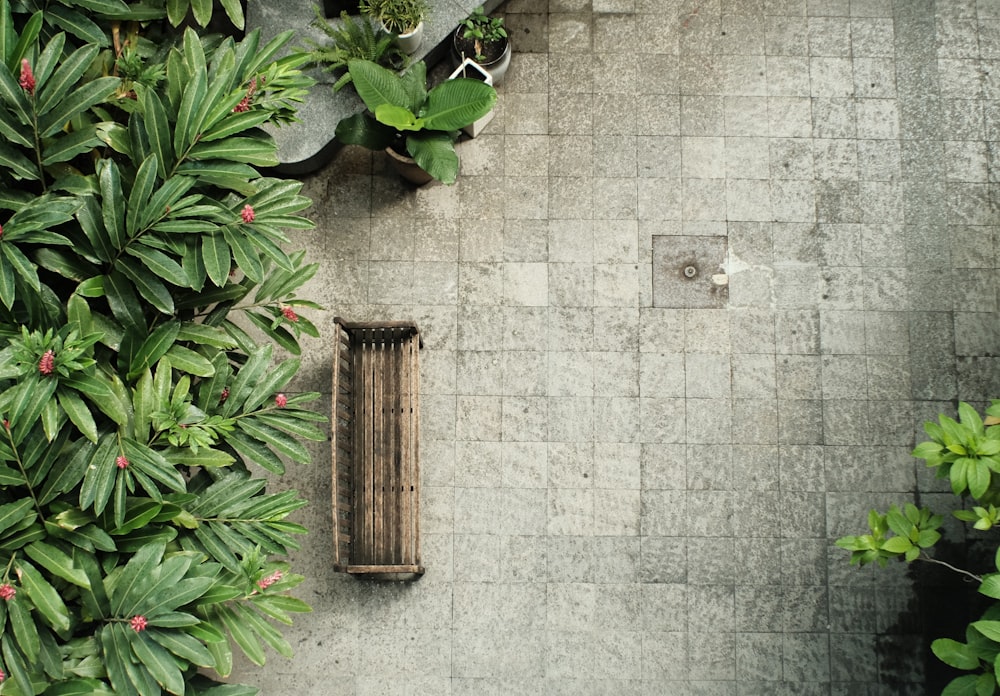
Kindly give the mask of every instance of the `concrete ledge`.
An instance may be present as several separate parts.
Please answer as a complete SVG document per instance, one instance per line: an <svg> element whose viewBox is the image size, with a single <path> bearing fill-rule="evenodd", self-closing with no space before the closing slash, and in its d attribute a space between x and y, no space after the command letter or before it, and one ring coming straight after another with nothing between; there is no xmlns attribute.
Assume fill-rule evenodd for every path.
<svg viewBox="0 0 1000 696"><path fill-rule="evenodd" d="M364 110L364 105L353 89L345 89L338 93L332 91L333 76L318 69L313 69L308 72L318 81L298 112L299 122L280 127L268 127L278 146L278 172L288 175L301 175L318 169L331 159L339 146L334 137L335 128L341 119ZM306 40L329 41L324 34L310 25L314 17L312 0L276 0L272 2L248 2L246 18L247 31L260 27L264 41L290 28L297 33L290 46L306 47ZM503 0L432 0L430 16L425 20L423 44L413 57L414 61L424 60L430 67L448 56L448 41L456 26L482 3L488 12L493 12ZM331 17L331 24L340 21Z"/></svg>

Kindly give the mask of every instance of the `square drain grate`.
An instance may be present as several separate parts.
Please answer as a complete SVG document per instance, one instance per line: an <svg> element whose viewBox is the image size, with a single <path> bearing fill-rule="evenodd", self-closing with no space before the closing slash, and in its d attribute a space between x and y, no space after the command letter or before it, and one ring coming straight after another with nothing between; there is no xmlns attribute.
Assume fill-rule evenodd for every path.
<svg viewBox="0 0 1000 696"><path fill-rule="evenodd" d="M713 276L724 273L723 267L727 252L727 238L722 236L685 236L653 235L652 240L652 264L653 306L665 308L724 308L728 300L728 285L715 283Z"/></svg>

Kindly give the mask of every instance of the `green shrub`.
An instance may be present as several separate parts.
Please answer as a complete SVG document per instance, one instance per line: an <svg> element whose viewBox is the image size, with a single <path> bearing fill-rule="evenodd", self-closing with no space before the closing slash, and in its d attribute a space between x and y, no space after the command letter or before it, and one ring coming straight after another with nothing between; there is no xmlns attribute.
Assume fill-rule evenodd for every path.
<svg viewBox="0 0 1000 696"><path fill-rule="evenodd" d="M301 581L284 560L304 529L286 517L306 503L296 492L267 493L259 468L281 475L285 460L306 463L310 458L300 439L325 441L324 416L303 407L317 394L284 394L300 363L295 357L274 362L274 343L297 355L299 335L318 332L299 311L317 307L295 293L317 271L300 252L284 252L285 229L308 229L299 183L261 176L257 168L276 164L274 142L259 126L290 120L309 83L298 70L302 57L275 59L289 34L262 45L256 32L241 41L173 32L163 9L111 0L65 3L31 14L0 0L0 285L0 656L3 694L254 694L254 687L217 686L197 669L231 672L233 642L255 663L264 663L266 645L286 656L291 648L274 625L309 607L286 593Z"/></svg>
<svg viewBox="0 0 1000 696"><path fill-rule="evenodd" d="M981 531L991 530L1000 520L996 505L1000 491L1000 401L993 401L984 419L967 403L959 404L959 421L941 414L937 423L926 422L923 427L931 439L917 445L912 454L934 469L938 478L948 479L953 493L957 496L953 516ZM850 562L862 565L875 562L884 567L890 560L923 561L943 566L976 583L979 593L992 600L1000 600L1000 546L996 551L989 573L979 574L952 565L928 554L941 537L938 531L945 519L925 508L920 509L908 502L902 510L893 505L885 515L872 510L868 518L869 534L841 537L835 544L851 552ZM998 692L998 676L1000 672L1000 602L993 602L981 619L968 624L964 642L941 637L932 643L932 651L940 660L956 669L974 672L952 680L943 692L944 696L990 696Z"/></svg>

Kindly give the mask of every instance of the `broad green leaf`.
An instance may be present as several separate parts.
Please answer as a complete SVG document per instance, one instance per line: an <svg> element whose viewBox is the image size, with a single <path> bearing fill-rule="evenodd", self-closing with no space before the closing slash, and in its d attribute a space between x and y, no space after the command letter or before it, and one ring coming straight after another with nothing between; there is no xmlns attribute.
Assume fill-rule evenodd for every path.
<svg viewBox="0 0 1000 696"><path fill-rule="evenodd" d="M277 158L275 144L270 138L258 137L232 136L224 139L208 142L199 142L190 149L189 157L194 160L224 160L249 164L261 167L269 167L276 166L279 162Z"/></svg>
<svg viewBox="0 0 1000 696"><path fill-rule="evenodd" d="M244 653L254 664L263 665L265 661L265 653L260 643L245 621L245 617L236 614L230 607L223 605L218 605L215 610L216 614L221 618L223 623L238 646L242 649Z"/></svg>
<svg viewBox="0 0 1000 696"><path fill-rule="evenodd" d="M1000 642L1000 621L988 620L982 620L978 621L972 622L969 625L986 637L993 641Z"/></svg>
<svg viewBox="0 0 1000 696"><path fill-rule="evenodd" d="M229 227L223 227L224 237L232 252L233 257L246 276L255 282L260 282L264 274L263 267L258 254L253 244L242 231L233 229Z"/></svg>
<svg viewBox="0 0 1000 696"><path fill-rule="evenodd" d="M25 561L21 560L15 563L18 570L22 586L35 606L51 627L58 631L67 631L70 626L70 620L69 613L59 594L42 576L33 566Z"/></svg>
<svg viewBox="0 0 1000 696"><path fill-rule="evenodd" d="M37 167L14 148L0 142L0 165L8 170L17 177L29 180L39 180L39 173Z"/></svg>
<svg viewBox="0 0 1000 696"><path fill-rule="evenodd" d="M0 506L0 532L6 531L22 520L33 509L33 501L29 498L25 498L9 503Z"/></svg>
<svg viewBox="0 0 1000 696"><path fill-rule="evenodd" d="M909 539L900 536L896 536L887 540L882 544L882 548L887 551L893 553L904 553L910 550L913 546Z"/></svg>
<svg viewBox="0 0 1000 696"><path fill-rule="evenodd" d="M42 165L47 167L51 165L63 162L67 162L78 155L100 146L103 142L97 137L95 125L86 125L81 129L48 141L44 145Z"/></svg>
<svg viewBox="0 0 1000 696"><path fill-rule="evenodd" d="M99 26L82 13L56 4L50 4L46 10L47 16L52 23L85 42L99 46L107 46L109 42L106 34Z"/></svg>
<svg viewBox="0 0 1000 696"><path fill-rule="evenodd" d="M236 379L231 387L229 397L223 407L223 415L229 417L238 411L252 396L253 391L270 366L273 352L271 346L265 346L254 351L250 356L246 363L238 372Z"/></svg>
<svg viewBox="0 0 1000 696"><path fill-rule="evenodd" d="M4 254L12 267L33 291L40 292L40 283L35 266L14 244L0 244Z"/></svg>
<svg viewBox="0 0 1000 696"><path fill-rule="evenodd" d="M14 682L21 694L33 694L34 691L23 656L17 649L15 645L15 641L3 640L0 644L4 661L4 665L11 674Z"/></svg>
<svg viewBox="0 0 1000 696"><path fill-rule="evenodd" d="M310 456L307 450L294 438L277 429L259 421L254 417L241 418L237 423L239 428L248 435L257 440L265 443L279 452L300 463L310 463Z"/></svg>
<svg viewBox="0 0 1000 696"><path fill-rule="evenodd" d="M168 118L162 102L154 89L142 89L139 93L139 99L145 119L151 150L158 157L159 174L162 179L166 179L169 170L172 166L174 159Z"/></svg>
<svg viewBox="0 0 1000 696"><path fill-rule="evenodd" d="M189 634L179 631L164 631L154 628L150 628L146 630L148 636L175 655L196 665L203 667L211 667L214 663L213 657L203 644Z"/></svg>
<svg viewBox="0 0 1000 696"><path fill-rule="evenodd" d="M235 461L233 457L227 453L209 448L201 447L195 453L189 448L172 448L164 451L163 456L173 464L190 466L211 467L219 467L228 466Z"/></svg>
<svg viewBox="0 0 1000 696"><path fill-rule="evenodd" d="M326 440L328 436L327 432L296 418L282 413L270 412L257 415L256 419L273 427L282 429L298 437L314 441L322 441Z"/></svg>
<svg viewBox="0 0 1000 696"><path fill-rule="evenodd" d="M177 337L177 341L188 341L227 350L233 348L235 344L231 337L224 331L217 327L191 322L183 322Z"/></svg>
<svg viewBox="0 0 1000 696"><path fill-rule="evenodd" d="M976 689L978 680L978 676L974 674L972 675L966 675L953 679L944 689L941 693L941 696L978 696Z"/></svg>
<svg viewBox="0 0 1000 696"><path fill-rule="evenodd" d="M226 117L200 138L198 142L210 142L223 139L261 125L270 118L270 112L254 110L246 112L236 112Z"/></svg>
<svg viewBox="0 0 1000 696"><path fill-rule="evenodd" d="M38 115L44 115L61 100L66 97L70 90L80 79L93 62L99 51L98 42L89 42L60 61L57 68L49 79L40 82L37 92L36 107ZM104 32L99 32L102 39Z"/></svg>
<svg viewBox="0 0 1000 696"><path fill-rule="evenodd" d="M7 66L13 71L20 63L23 58L28 57L30 48L32 47L39 35L43 21L43 13L37 10L22 26L18 40L14 48L12 55L8 57L8 61Z"/></svg>
<svg viewBox="0 0 1000 696"><path fill-rule="evenodd" d="M34 662L38 660L40 648L40 641L37 628L23 597L16 596L6 604L7 613L18 647L22 651L29 662Z"/></svg>
<svg viewBox="0 0 1000 696"><path fill-rule="evenodd" d="M170 292L161 281L146 271L142 264L133 259L122 257L115 263L115 268L130 280L141 296L145 299L155 308L163 314L172 315L174 311L173 297Z"/></svg>
<svg viewBox="0 0 1000 696"><path fill-rule="evenodd" d="M124 607L135 604L137 598L144 594L144 589L148 583L154 568L161 562L165 549L165 545L161 543L150 543L138 551L125 565L110 591L111 609L114 615L124 618L130 618L124 614Z"/></svg>
<svg viewBox="0 0 1000 696"><path fill-rule="evenodd" d="M20 57L13 63L19 67L10 69L5 65L0 64L0 98L7 103L16 115L21 124L27 125L33 122L32 108L24 91L18 84L18 78L14 76L19 73Z"/></svg>
<svg viewBox="0 0 1000 696"><path fill-rule="evenodd" d="M194 17L199 26L205 27L212 18L212 8L213 4L212 0L190 0Z"/></svg>
<svg viewBox="0 0 1000 696"><path fill-rule="evenodd" d="M238 0L221 0L221 4L230 20L237 29L244 30L244 16L242 7L242 3Z"/></svg>
<svg viewBox="0 0 1000 696"><path fill-rule="evenodd" d="M83 476L83 483L80 489L79 502L81 508L86 509L93 505L95 510L99 514L104 510L116 478L116 456L115 438L109 435L105 435L100 439L97 447L88 450L91 455Z"/></svg>
<svg viewBox="0 0 1000 696"><path fill-rule="evenodd" d="M158 167L158 160L155 154L151 154L142 162L137 173L129 196L126 223L126 232L131 239L140 229L139 224L155 186Z"/></svg>
<svg viewBox="0 0 1000 696"><path fill-rule="evenodd" d="M983 461L970 460L967 473L967 480L970 492L975 498L981 498L986 492L989 487L991 474L988 466Z"/></svg>
<svg viewBox="0 0 1000 696"><path fill-rule="evenodd" d="M144 499L130 498L127 502L125 516L122 524L109 532L112 535L119 536L127 534L132 531L149 523L162 510L162 504L150 499Z"/></svg>
<svg viewBox="0 0 1000 696"><path fill-rule="evenodd" d="M436 179L448 185L453 184L458 174L459 162L452 140L449 134L433 132L429 134L422 133L418 136L411 136L406 139L407 149L410 155L416 162L419 167Z"/></svg>
<svg viewBox="0 0 1000 696"><path fill-rule="evenodd" d="M211 377L214 373L214 368L211 362L200 354L194 351L179 345L173 345L167 353L174 367L195 376L204 377Z"/></svg>
<svg viewBox="0 0 1000 696"><path fill-rule="evenodd" d="M129 637L132 648L138 658L160 685L170 693L181 694L185 692L185 680L170 654L160 645L143 633L132 632Z"/></svg>
<svg viewBox="0 0 1000 696"><path fill-rule="evenodd" d="M126 240L125 231L125 199L122 192L121 177L117 166L113 160L104 160L100 173L100 184L102 199L102 218L105 230L108 232L111 244L114 249L118 250L123 248Z"/></svg>
<svg viewBox="0 0 1000 696"><path fill-rule="evenodd" d="M128 376L131 380L143 372L152 368L161 357L166 354L175 341L180 329L180 322L172 320L161 325L149 335L136 352L131 362Z"/></svg>
<svg viewBox="0 0 1000 696"><path fill-rule="evenodd" d="M63 128L69 120L91 107L105 100L112 95L120 83L119 78L109 77L101 77L84 83L65 98L59 101L40 121L39 129L41 137L50 137Z"/></svg>
<svg viewBox="0 0 1000 696"><path fill-rule="evenodd" d="M249 461L257 464L269 471L278 474L283 474L285 470L284 465L278 456L266 446L255 439L237 431L225 434L224 438L228 444Z"/></svg>
<svg viewBox="0 0 1000 696"><path fill-rule="evenodd" d="M202 254L209 279L218 287L223 287L229 279L231 258L229 247L222 233L218 232L202 235Z"/></svg>
<svg viewBox="0 0 1000 696"><path fill-rule="evenodd" d="M76 568L70 556L50 544L39 541L26 546L24 550L31 559L54 575L70 583L86 589L90 589L90 583L85 573L81 569Z"/></svg>
<svg viewBox="0 0 1000 696"><path fill-rule="evenodd" d="M357 60L348 61L348 67L355 89L369 110L374 113L381 104L399 105L407 105L409 101L403 82L397 74L371 61Z"/></svg>

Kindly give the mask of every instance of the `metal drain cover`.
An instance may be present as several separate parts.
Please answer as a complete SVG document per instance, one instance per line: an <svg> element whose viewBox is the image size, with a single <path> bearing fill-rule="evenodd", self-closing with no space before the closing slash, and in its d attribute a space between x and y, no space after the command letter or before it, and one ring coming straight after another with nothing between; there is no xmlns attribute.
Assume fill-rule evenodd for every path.
<svg viewBox="0 0 1000 696"><path fill-rule="evenodd" d="M713 277L723 272L722 268L727 252L727 238L723 236L685 236L653 235L652 240L652 264L653 306L667 308L724 308L728 300L728 285L716 283Z"/></svg>

